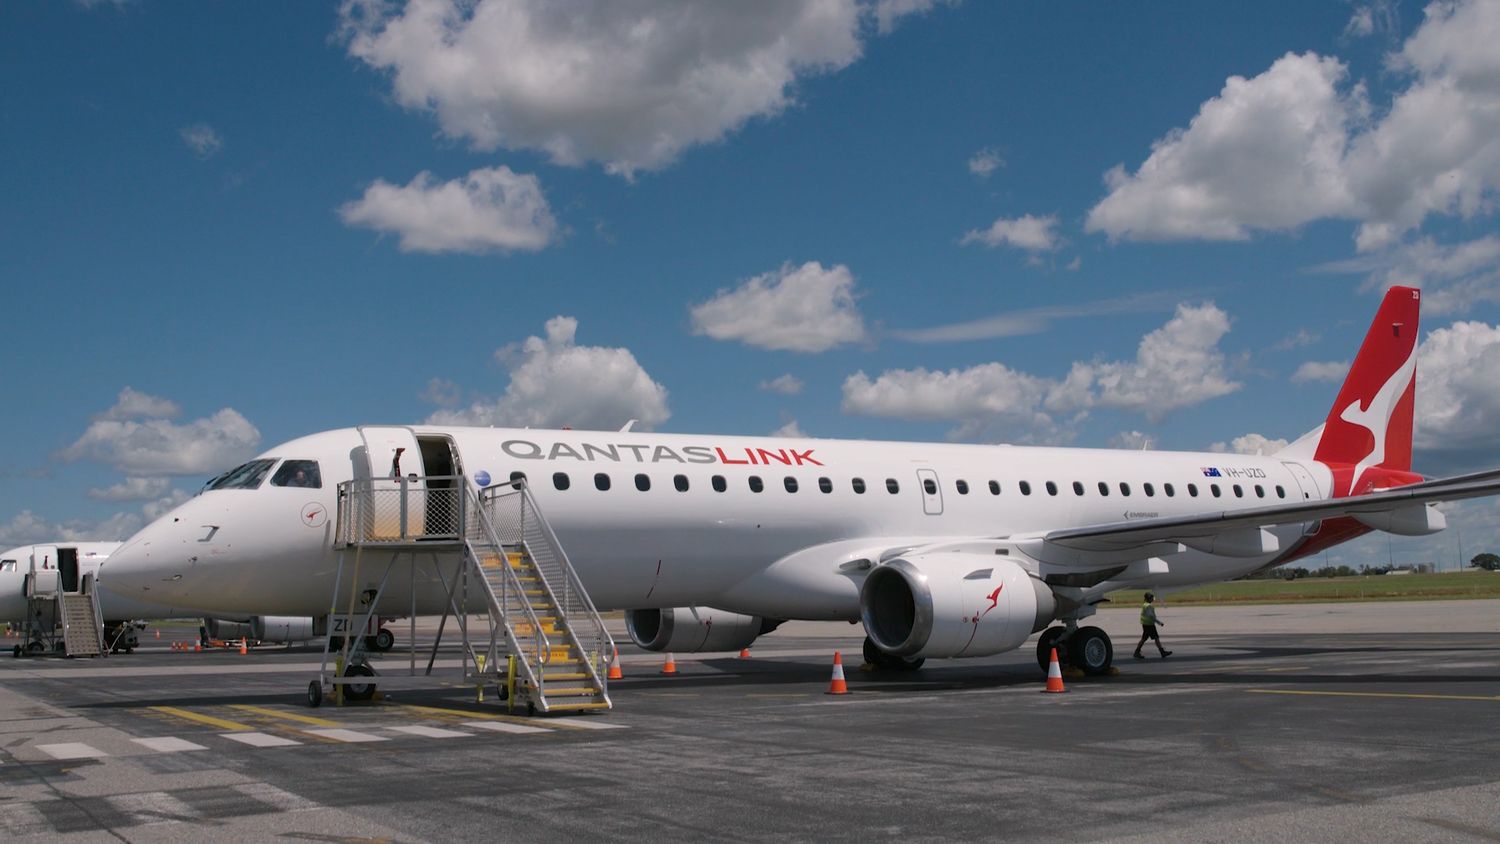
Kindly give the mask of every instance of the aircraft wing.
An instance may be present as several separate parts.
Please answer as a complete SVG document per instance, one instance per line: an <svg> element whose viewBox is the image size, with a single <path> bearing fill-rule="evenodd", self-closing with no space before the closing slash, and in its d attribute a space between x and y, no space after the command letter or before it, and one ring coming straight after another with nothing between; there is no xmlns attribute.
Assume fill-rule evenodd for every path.
<svg viewBox="0 0 1500 844"><path fill-rule="evenodd" d="M1201 513L1193 515L1138 519L1051 531L1040 537L1044 544L1081 553L1066 555L1083 564L1091 552L1118 560L1120 553L1138 551L1144 555L1156 554L1176 543L1206 550L1205 546L1221 541L1226 549L1233 545L1254 546L1260 539L1261 528L1350 516L1370 526L1398 533L1427 534L1441 528L1441 514L1429 514L1426 504L1500 494L1500 469L1482 472L1445 478L1350 497L1272 505L1250 509ZM1277 550L1263 547L1248 547L1245 556ZM1437 518L1435 526L1428 520Z"/></svg>

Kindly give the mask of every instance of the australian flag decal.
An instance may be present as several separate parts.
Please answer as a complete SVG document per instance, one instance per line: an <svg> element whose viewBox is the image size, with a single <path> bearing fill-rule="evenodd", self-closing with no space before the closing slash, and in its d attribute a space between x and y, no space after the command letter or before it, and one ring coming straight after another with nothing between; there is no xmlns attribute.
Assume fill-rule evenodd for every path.
<svg viewBox="0 0 1500 844"><path fill-rule="evenodd" d="M1201 467L1204 476L1209 477L1222 477L1220 470L1218 468L1208 467Z"/></svg>

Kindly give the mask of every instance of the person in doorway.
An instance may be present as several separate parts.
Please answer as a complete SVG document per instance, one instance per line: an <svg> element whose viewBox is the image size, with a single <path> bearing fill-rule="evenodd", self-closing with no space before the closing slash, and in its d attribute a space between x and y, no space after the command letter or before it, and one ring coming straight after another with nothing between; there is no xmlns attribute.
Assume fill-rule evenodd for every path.
<svg viewBox="0 0 1500 844"><path fill-rule="evenodd" d="M1154 640L1162 658L1170 656L1172 652L1163 647L1157 627L1162 624L1157 617L1154 602L1154 593L1147 592L1144 596L1144 601L1141 608L1140 617L1143 632L1134 652L1134 659L1144 659L1142 648L1148 640Z"/></svg>

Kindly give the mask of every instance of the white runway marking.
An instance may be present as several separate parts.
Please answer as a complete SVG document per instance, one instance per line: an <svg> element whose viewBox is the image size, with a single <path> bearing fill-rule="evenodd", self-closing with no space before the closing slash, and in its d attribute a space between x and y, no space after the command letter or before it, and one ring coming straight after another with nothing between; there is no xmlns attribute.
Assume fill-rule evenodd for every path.
<svg viewBox="0 0 1500 844"><path fill-rule="evenodd" d="M261 732L235 732L219 734L224 738L252 746L261 748L293 746L302 744L301 742Z"/></svg>
<svg viewBox="0 0 1500 844"><path fill-rule="evenodd" d="M540 733L553 732L548 728L506 722L484 721L463 722L462 726L489 731L516 734Z"/></svg>
<svg viewBox="0 0 1500 844"><path fill-rule="evenodd" d="M206 750L205 746L174 737L155 737L153 738L133 738L132 741L154 751L166 753L171 752Z"/></svg>
<svg viewBox="0 0 1500 844"><path fill-rule="evenodd" d="M358 731L339 728L308 729L307 733L336 741L350 743L359 743L380 742L389 740L384 737Z"/></svg>
<svg viewBox="0 0 1500 844"><path fill-rule="evenodd" d="M182 801L166 792L157 791L143 793L119 795L106 797L107 802L139 824L191 821L202 817L199 813Z"/></svg>
<svg viewBox="0 0 1500 844"><path fill-rule="evenodd" d="M97 758L109 755L88 745L80 743L61 743L55 744L37 745L38 749L56 759L66 760Z"/></svg>
<svg viewBox="0 0 1500 844"><path fill-rule="evenodd" d="M268 783L259 782L233 786L234 790L246 796L271 806L281 811L302 811L320 808L319 804L274 786Z"/></svg>
<svg viewBox="0 0 1500 844"><path fill-rule="evenodd" d="M625 728L629 725L608 722L603 720L578 718L554 718L549 721L560 726L584 729L612 729Z"/></svg>
<svg viewBox="0 0 1500 844"><path fill-rule="evenodd" d="M473 734L459 731L426 726L415 725L413 726L403 726L389 727L391 730L408 734L426 737L439 738L473 737Z"/></svg>

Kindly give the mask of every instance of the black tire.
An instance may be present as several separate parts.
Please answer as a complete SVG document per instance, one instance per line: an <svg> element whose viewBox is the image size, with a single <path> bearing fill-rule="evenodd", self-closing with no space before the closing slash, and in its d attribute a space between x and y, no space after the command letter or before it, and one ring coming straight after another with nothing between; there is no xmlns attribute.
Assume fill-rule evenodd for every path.
<svg viewBox="0 0 1500 844"><path fill-rule="evenodd" d="M868 636L864 639L863 654L865 661L878 669L895 671L912 672L919 670L925 662L925 658L910 659L887 653L876 646Z"/></svg>
<svg viewBox="0 0 1500 844"><path fill-rule="evenodd" d="M40 641L31 641L26 647L27 652L31 654L39 654L45 652L46 646Z"/></svg>
<svg viewBox="0 0 1500 844"><path fill-rule="evenodd" d="M342 650L344 645L344 637L334 636L329 638L329 650L331 654Z"/></svg>
<svg viewBox="0 0 1500 844"><path fill-rule="evenodd" d="M1051 650L1055 647L1059 648L1059 660L1066 663L1069 659L1069 655L1065 646L1059 647L1058 642L1066 633L1066 627L1052 627L1043 631L1037 642L1037 661L1040 668L1045 671L1049 668Z"/></svg>
<svg viewBox="0 0 1500 844"><path fill-rule="evenodd" d="M380 628L377 633L373 638L373 650L379 652L388 652L394 647L395 641L394 635L388 628Z"/></svg>
<svg viewBox="0 0 1500 844"><path fill-rule="evenodd" d="M22 654L22 647L19 645L15 645L13 648L13 658L20 658Z"/></svg>
<svg viewBox="0 0 1500 844"><path fill-rule="evenodd" d="M1091 677L1106 674L1112 665L1113 655L1112 641L1106 632L1097 627L1090 626L1078 629L1069 640L1069 663Z"/></svg>
<svg viewBox="0 0 1500 844"><path fill-rule="evenodd" d="M307 702L310 708L318 708L322 701L323 694L321 682L316 680L310 682L307 691Z"/></svg>
<svg viewBox="0 0 1500 844"><path fill-rule="evenodd" d="M358 702L367 701L373 698L377 687L375 683L360 683L343 685L343 695L345 700ZM375 677L374 670L367 665L361 664L354 664L346 667L344 673L344 677Z"/></svg>

